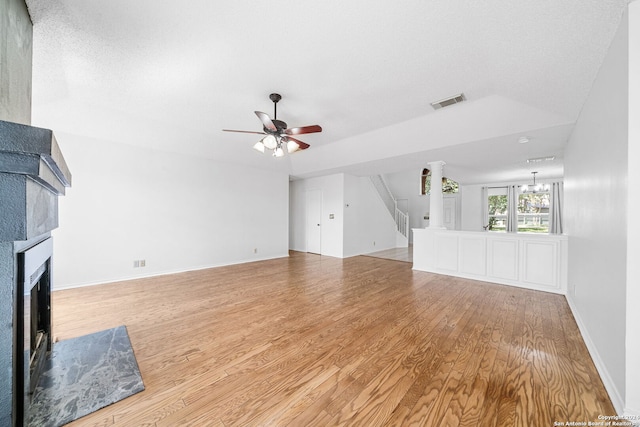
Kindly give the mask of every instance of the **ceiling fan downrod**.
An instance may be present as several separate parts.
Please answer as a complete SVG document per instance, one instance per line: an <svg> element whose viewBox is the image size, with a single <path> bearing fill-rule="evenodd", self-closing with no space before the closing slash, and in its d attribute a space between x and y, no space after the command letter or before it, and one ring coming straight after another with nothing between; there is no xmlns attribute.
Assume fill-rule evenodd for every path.
<svg viewBox="0 0 640 427"><path fill-rule="evenodd" d="M271 93L269 97L272 102L274 103L274 120L278 119L277 118L277 104L281 99L282 98L280 94L275 93Z"/></svg>

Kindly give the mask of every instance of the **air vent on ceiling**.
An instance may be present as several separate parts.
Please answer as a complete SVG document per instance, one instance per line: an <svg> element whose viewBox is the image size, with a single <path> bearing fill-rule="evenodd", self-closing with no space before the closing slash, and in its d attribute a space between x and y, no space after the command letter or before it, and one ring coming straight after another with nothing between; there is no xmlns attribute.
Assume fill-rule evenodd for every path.
<svg viewBox="0 0 640 427"><path fill-rule="evenodd" d="M436 110L442 108L458 103L465 101L466 99L465 94L461 93L454 96L444 99L431 103L432 107Z"/></svg>
<svg viewBox="0 0 640 427"><path fill-rule="evenodd" d="M553 161L555 158L555 156L544 156L546 157L530 158L525 161L528 163L538 163L542 162Z"/></svg>

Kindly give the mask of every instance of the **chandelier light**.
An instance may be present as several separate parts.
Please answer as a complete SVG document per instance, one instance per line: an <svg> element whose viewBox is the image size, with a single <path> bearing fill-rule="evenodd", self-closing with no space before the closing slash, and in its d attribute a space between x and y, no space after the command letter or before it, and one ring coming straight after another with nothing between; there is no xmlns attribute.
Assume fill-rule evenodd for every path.
<svg viewBox="0 0 640 427"><path fill-rule="evenodd" d="M526 184L521 187L521 192L524 193L532 193L545 192L549 191L549 184L540 184L536 183L536 174L539 172L531 172L533 176L533 183L531 186L527 185Z"/></svg>

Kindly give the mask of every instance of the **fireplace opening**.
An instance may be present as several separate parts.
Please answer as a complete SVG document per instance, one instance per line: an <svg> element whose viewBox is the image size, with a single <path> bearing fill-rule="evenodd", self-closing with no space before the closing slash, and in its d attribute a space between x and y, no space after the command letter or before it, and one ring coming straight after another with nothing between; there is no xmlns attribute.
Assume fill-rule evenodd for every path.
<svg viewBox="0 0 640 427"><path fill-rule="evenodd" d="M50 305L49 262L50 264L50 258L41 267L37 273L39 276L33 285L28 295L25 295L25 305L29 305L29 311L25 306L25 324L29 323L29 334L29 394L33 393L37 384L38 379L46 358L47 352L51 350L50 330L51 326ZM26 318L27 313L30 319ZM25 352L27 348L25 343ZM25 333L25 340L27 336Z"/></svg>
<svg viewBox="0 0 640 427"><path fill-rule="evenodd" d="M19 406L18 411L22 419L26 419L32 396L52 345L51 332L51 268L52 240L49 238L24 252L18 253L19 291L17 336L20 345L16 346L16 364L20 371L16 378L17 382L17 392L21 395L17 402Z"/></svg>

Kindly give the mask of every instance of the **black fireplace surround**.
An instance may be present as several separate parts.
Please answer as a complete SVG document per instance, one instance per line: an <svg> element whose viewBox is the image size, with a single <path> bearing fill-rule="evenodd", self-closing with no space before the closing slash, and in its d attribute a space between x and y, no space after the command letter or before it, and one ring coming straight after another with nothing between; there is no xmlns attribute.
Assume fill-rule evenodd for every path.
<svg viewBox="0 0 640 427"><path fill-rule="evenodd" d="M71 176L53 133L49 130L0 120L0 373L0 426L24 426L33 389L37 381L39 370L52 346L51 323L51 301L52 265L53 246L51 231L58 227L58 197L65 194L65 188L71 186Z"/></svg>

